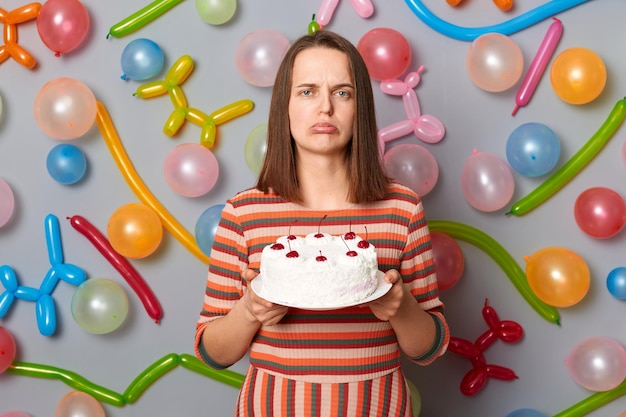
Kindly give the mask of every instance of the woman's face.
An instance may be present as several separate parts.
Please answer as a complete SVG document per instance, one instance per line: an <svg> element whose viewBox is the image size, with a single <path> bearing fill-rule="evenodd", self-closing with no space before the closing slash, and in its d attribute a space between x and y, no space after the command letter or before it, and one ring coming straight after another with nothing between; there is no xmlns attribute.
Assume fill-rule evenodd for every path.
<svg viewBox="0 0 626 417"><path fill-rule="evenodd" d="M326 155L344 155L348 144L352 137L356 103L354 85L349 68L348 57L343 53L333 49L315 47L304 50L297 55L294 62L290 97L288 109L291 133L295 141L299 157L309 154Z"/></svg>

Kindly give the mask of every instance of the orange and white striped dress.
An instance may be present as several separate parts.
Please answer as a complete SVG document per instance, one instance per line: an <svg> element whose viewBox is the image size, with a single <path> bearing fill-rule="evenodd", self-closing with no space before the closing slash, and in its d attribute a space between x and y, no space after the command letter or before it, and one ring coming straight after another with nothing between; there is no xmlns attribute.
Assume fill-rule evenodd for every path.
<svg viewBox="0 0 626 417"><path fill-rule="evenodd" d="M235 416L309 417L316 416L410 417L412 413L410 393L401 368L401 354L395 334L388 322L380 321L366 308L353 307L326 311L314 311L291 308L285 317L277 325L261 327L250 346L250 365L235 408ZM446 351L450 331L443 315L443 306L439 298L429 233L421 201L415 193L405 186L394 184L383 199L374 203L355 205L348 209L325 212L308 209L273 194L265 194L255 189L240 192L226 203L215 235L203 306L196 328L195 352L198 357L210 366L220 370L226 367L210 358L200 343L203 330L208 323L227 314L248 288L240 275L245 268L259 269L262 248L286 234L304 235L318 231L337 235L352 231L363 236L376 247L380 271L397 269L421 307L430 313L437 326L437 338L431 349L421 357L409 359L420 365L429 364Z"/></svg>

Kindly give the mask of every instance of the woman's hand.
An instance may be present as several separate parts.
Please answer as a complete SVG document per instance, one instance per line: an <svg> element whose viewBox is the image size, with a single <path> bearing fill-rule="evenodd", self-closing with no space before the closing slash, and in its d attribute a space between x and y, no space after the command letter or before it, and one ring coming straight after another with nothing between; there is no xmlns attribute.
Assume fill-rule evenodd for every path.
<svg viewBox="0 0 626 417"><path fill-rule="evenodd" d="M273 303L262 298L255 293L250 284L253 279L255 279L258 274L257 272L251 269L246 269L242 275L247 283L248 289L241 300L243 302L250 319L258 322L263 325L270 326L276 324L284 317L288 310L288 307L276 304Z"/></svg>
<svg viewBox="0 0 626 417"><path fill-rule="evenodd" d="M401 276L397 270L390 270L386 272L384 277L385 281L392 284L392 286L388 292L383 296L371 302L366 304L377 318L382 321L388 321L397 314L401 307L406 295L407 295L412 299L409 292L405 288Z"/></svg>

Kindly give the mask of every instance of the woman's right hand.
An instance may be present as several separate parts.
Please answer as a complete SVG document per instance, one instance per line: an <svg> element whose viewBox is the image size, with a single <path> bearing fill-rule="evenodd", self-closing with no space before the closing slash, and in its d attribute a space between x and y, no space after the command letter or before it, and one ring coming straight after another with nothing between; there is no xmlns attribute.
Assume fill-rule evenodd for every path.
<svg viewBox="0 0 626 417"><path fill-rule="evenodd" d="M250 318L257 321L263 325L270 326L276 324L284 317L288 310L288 307L276 304L262 298L255 293L250 284L253 279L255 279L258 274L257 272L251 269L247 269L243 272L242 276L247 283L248 290L245 293L241 300L244 302L246 309Z"/></svg>

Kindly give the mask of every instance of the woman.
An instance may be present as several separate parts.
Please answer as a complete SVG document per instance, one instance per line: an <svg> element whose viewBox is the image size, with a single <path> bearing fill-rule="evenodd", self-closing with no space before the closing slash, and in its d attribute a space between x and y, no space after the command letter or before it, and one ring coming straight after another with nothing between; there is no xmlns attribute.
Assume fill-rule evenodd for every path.
<svg viewBox="0 0 626 417"><path fill-rule="evenodd" d="M234 416L412 416L410 394L401 369L401 352L418 364L428 364L445 352L450 337L438 293L429 233L420 199L408 188L392 181L385 174L380 161L371 82L364 62L353 44L336 34L323 30L301 37L289 49L278 71L273 91L268 126L268 141L264 164L255 187L237 194L226 203L214 240L203 308L197 326L195 347L197 356L211 367L222 370L240 360L249 350L250 366L238 399ZM248 286L258 272L262 248L286 234L304 235L317 231L323 216L322 231L331 234L342 234L351 230L363 235L377 248L379 267L392 286L387 294L369 304L328 311L310 311L277 305L260 298Z"/></svg>

